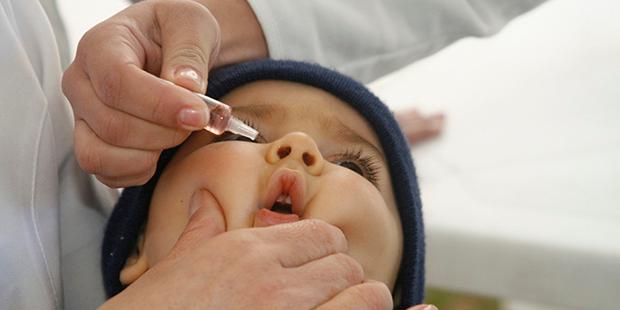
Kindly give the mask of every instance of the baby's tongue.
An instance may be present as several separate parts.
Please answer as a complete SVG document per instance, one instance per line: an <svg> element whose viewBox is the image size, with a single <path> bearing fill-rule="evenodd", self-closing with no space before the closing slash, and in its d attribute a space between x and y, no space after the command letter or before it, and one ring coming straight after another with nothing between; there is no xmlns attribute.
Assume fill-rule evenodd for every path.
<svg viewBox="0 0 620 310"><path fill-rule="evenodd" d="M296 214L286 214L275 212L265 208L263 208L256 212L254 222L254 227L263 227L280 224L298 221L300 217Z"/></svg>

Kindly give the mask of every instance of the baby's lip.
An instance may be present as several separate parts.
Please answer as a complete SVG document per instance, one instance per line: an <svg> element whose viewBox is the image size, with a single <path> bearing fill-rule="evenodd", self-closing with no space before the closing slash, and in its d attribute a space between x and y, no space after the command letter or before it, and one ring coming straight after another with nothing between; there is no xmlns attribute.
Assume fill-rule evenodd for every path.
<svg viewBox="0 0 620 310"><path fill-rule="evenodd" d="M275 171L271 177L267 188L267 192L263 204L260 208L265 208L271 210L278 197L282 195L286 195L290 196L292 208L292 213L300 217L303 215L305 207L304 202L306 183L303 174L299 171L284 167Z"/></svg>
<svg viewBox="0 0 620 310"><path fill-rule="evenodd" d="M254 222L254 227L262 227L293 222L298 221L300 217L296 214L285 214L272 211L266 208L261 208L256 212Z"/></svg>

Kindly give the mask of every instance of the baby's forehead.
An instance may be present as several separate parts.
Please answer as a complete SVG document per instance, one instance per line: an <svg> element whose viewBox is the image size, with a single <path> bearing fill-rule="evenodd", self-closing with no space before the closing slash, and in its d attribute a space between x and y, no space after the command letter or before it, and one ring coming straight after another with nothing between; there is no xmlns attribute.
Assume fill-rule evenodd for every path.
<svg viewBox="0 0 620 310"><path fill-rule="evenodd" d="M354 109L348 104L340 99L336 96L320 88L295 82L274 80L261 80L242 85L232 90L221 99L232 106L234 110L239 110L244 109L256 113L256 116L279 115L285 113L291 116L307 116L304 112L310 109L315 110L321 110L326 112L347 113L356 113Z"/></svg>

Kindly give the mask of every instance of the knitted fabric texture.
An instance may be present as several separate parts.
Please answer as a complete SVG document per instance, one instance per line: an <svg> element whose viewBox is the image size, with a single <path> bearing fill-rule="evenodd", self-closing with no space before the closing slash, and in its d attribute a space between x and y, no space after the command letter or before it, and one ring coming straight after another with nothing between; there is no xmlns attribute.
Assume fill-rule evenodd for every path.
<svg viewBox="0 0 620 310"><path fill-rule="evenodd" d="M347 103L365 118L378 137L385 155L391 177L391 181L403 229L403 255L394 292L399 298L398 309L422 303L424 295L424 236L419 189L417 179L408 144L391 112L381 101L361 84L337 72L313 64L291 61L260 60L243 63L220 69L210 73L207 95L218 98L245 84L261 80L278 80L295 82L312 86L328 92ZM177 149L169 149L162 153L155 174L145 185L127 188L123 192L107 224L102 249L102 272L107 296L112 297L124 289L118 278L126 260L135 248L140 230L147 218L151 197L156 184L163 170Z"/></svg>

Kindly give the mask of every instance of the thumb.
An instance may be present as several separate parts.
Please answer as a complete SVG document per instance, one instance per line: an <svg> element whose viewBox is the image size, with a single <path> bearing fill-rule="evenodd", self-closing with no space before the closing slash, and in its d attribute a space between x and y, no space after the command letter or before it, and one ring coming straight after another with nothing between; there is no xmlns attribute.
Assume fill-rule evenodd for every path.
<svg viewBox="0 0 620 310"><path fill-rule="evenodd" d="M206 190L202 189L195 192L192 196L189 209L190 217L186 227L171 251L171 255L174 257L181 255L186 251L190 251L194 250L202 243L224 232L225 230L225 223L223 214L214 196Z"/></svg>
<svg viewBox="0 0 620 310"><path fill-rule="evenodd" d="M174 1L169 7L165 5L157 11L157 16L160 30L162 51L162 64L161 77L178 85L195 92L205 93L207 87L208 71L218 54L220 45L220 28L215 18L205 6L191 1L178 2Z"/></svg>

